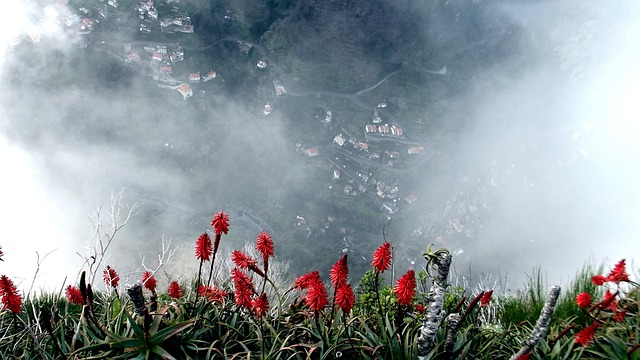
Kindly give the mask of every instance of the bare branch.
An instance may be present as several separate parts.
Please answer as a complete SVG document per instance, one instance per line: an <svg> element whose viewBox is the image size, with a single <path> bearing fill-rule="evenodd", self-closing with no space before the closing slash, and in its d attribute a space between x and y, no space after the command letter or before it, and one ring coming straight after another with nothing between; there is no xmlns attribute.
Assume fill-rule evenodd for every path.
<svg viewBox="0 0 640 360"><path fill-rule="evenodd" d="M90 219L90 232L93 243L89 243L87 247L87 255L77 254L84 259L83 267L87 266L91 279L90 283L93 284L97 275L106 259L106 255L119 230L123 228L128 223L131 218L137 214L137 204L128 207L123 203L124 189L116 193L111 195L111 200L105 215L102 206L98 207L94 214ZM126 207L129 210L123 211ZM103 221L107 222L105 225ZM78 274L83 270L81 269Z"/></svg>

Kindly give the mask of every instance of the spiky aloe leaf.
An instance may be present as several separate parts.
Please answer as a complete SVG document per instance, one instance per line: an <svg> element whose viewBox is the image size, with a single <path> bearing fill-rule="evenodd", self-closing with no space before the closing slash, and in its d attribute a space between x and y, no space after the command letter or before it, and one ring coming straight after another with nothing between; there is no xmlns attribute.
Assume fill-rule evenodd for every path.
<svg viewBox="0 0 640 360"><path fill-rule="evenodd" d="M161 343L174 336L184 330L194 325L196 319L191 319L177 324L171 325L165 328L150 336L149 341L152 344L156 345Z"/></svg>
<svg viewBox="0 0 640 360"><path fill-rule="evenodd" d="M151 348L151 352L155 354L160 356L162 359L167 360L178 360L161 347L158 345L156 345Z"/></svg>

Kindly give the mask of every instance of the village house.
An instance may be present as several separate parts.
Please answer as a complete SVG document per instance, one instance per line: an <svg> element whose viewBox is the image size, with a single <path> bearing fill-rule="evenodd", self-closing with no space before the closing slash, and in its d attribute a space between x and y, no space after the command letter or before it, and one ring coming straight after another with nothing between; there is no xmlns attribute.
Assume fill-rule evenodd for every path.
<svg viewBox="0 0 640 360"><path fill-rule="evenodd" d="M309 157L314 157L320 155L320 152L318 147L317 146L315 147L311 147L306 150L305 149L305 154Z"/></svg>
<svg viewBox="0 0 640 360"><path fill-rule="evenodd" d="M332 111L328 110L327 109L324 121L326 123L330 123L332 120Z"/></svg>
<svg viewBox="0 0 640 360"><path fill-rule="evenodd" d="M140 55L138 51L131 51L127 53L126 53L124 61L126 62L124 63L130 63L139 62L142 60Z"/></svg>
<svg viewBox="0 0 640 360"><path fill-rule="evenodd" d="M188 81L191 83L199 83L201 79L200 73L198 72L194 73L191 73L188 78Z"/></svg>
<svg viewBox="0 0 640 360"><path fill-rule="evenodd" d="M184 51L181 49L177 49L173 50L171 55L169 56L170 60L171 61L175 63L176 62L183 61L184 59Z"/></svg>
<svg viewBox="0 0 640 360"><path fill-rule="evenodd" d="M217 72L212 70L206 73L202 80L203 82L207 82L216 78L217 76Z"/></svg>
<svg viewBox="0 0 640 360"><path fill-rule="evenodd" d="M390 214L395 214L398 210L398 208L396 204L391 202L384 202L383 204L383 208Z"/></svg>
<svg viewBox="0 0 640 360"><path fill-rule="evenodd" d="M280 96L286 93L286 90L284 86L280 80L275 80L273 81L277 96Z"/></svg>
<svg viewBox="0 0 640 360"><path fill-rule="evenodd" d="M386 125L382 125L378 126L378 131L381 135L385 135L389 133L390 130L388 124L384 124Z"/></svg>
<svg viewBox="0 0 640 360"><path fill-rule="evenodd" d="M407 203L410 204L414 203L418 198L414 193L411 193L404 198Z"/></svg>
<svg viewBox="0 0 640 360"><path fill-rule="evenodd" d="M152 59L153 61L162 62L164 59L164 54L161 53L156 51L152 55Z"/></svg>
<svg viewBox="0 0 640 360"><path fill-rule="evenodd" d="M192 93L191 85L183 83L176 89L182 95L184 100L188 99L189 97L193 96L193 91Z"/></svg>
<svg viewBox="0 0 640 360"><path fill-rule="evenodd" d="M392 135L396 137L400 137L403 136L403 129L395 125L391 125L390 130Z"/></svg>
<svg viewBox="0 0 640 360"><path fill-rule="evenodd" d="M83 18L80 24L80 30L85 33L90 33L94 28L94 23L92 19L88 18Z"/></svg>
<svg viewBox="0 0 640 360"><path fill-rule="evenodd" d="M342 133L339 133L334 137L333 142L342 147L347 140L347 139L343 137Z"/></svg>

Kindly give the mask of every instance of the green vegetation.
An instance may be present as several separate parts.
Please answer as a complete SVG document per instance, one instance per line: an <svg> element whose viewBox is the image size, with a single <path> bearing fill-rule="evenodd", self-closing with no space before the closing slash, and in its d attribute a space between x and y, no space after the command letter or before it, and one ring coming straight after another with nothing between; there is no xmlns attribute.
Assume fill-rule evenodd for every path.
<svg viewBox="0 0 640 360"><path fill-rule="evenodd" d="M229 276L218 276L224 259L216 259L219 244L228 231L228 215L218 211L212 221L214 240L206 232L196 240L195 254L201 268L190 283L171 282L166 292L158 290L154 275L159 271L145 271L141 281L125 289L120 284L120 275L108 265L102 271L107 291L94 291L92 280L100 270L92 265L83 271L77 286L68 285L58 293L21 295L7 276L0 277L0 356L4 359L31 358L50 359L81 358L100 359L127 358L144 359L232 358L252 359L414 359L421 355L426 359L580 359L585 358L640 359L640 347L638 307L640 300L637 283L630 280L623 259L605 274L586 265L578 274L568 290L558 297L560 287L553 287L547 296L540 269L535 271L525 289L513 295L493 294L493 288L475 292L448 283L451 256L446 250L426 251L424 269L416 274L411 270L399 278L392 287L384 277L392 262L390 243L385 243L373 253L372 267L353 288L349 281L346 254L333 265L325 283L317 271L298 277L292 285L274 282L279 277L268 264L275 250L270 235L262 231L256 239L254 256L242 251L234 251L230 257L235 265ZM104 264L106 250L113 239L112 235L97 245L105 251L96 251L95 264Z"/></svg>

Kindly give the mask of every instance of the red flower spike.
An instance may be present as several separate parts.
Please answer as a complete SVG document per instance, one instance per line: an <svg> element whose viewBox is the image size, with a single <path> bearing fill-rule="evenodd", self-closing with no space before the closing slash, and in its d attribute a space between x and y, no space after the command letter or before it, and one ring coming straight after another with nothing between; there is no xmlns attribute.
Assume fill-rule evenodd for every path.
<svg viewBox="0 0 640 360"><path fill-rule="evenodd" d="M219 235L223 233L226 235L228 233L229 223L228 224L229 219L228 214L221 211L219 212L215 213L212 219L211 224L211 225L214 229L214 233Z"/></svg>
<svg viewBox="0 0 640 360"><path fill-rule="evenodd" d="M181 298L183 294L180 286L178 282L176 281L172 281L169 285L168 292L169 296L175 299Z"/></svg>
<svg viewBox="0 0 640 360"><path fill-rule="evenodd" d="M389 242L385 242L385 243L375 250L373 254L372 263L371 263L378 273L381 273L385 271L389 268L391 261L391 251Z"/></svg>
<svg viewBox="0 0 640 360"><path fill-rule="evenodd" d="M207 297L209 301L223 301L224 298L227 297L228 293L223 290L216 287L207 287L202 285L200 286L199 286L197 291L200 296Z"/></svg>
<svg viewBox="0 0 640 360"><path fill-rule="evenodd" d="M322 282L319 278L311 281L307 289L307 293L305 297L305 303L309 306L311 310L316 311L321 311L328 303L326 288Z"/></svg>
<svg viewBox="0 0 640 360"><path fill-rule="evenodd" d="M106 266L106 267L103 272L103 279L105 283L108 287L116 288L120 279L119 276L115 270L109 266Z"/></svg>
<svg viewBox="0 0 640 360"><path fill-rule="evenodd" d="M0 245L0 261L4 261L3 257L4 255L3 251L1 250L2 248Z"/></svg>
<svg viewBox="0 0 640 360"><path fill-rule="evenodd" d="M196 242L195 251L195 255L198 260L203 261L208 261L213 251L212 252L211 237L206 232L199 236Z"/></svg>
<svg viewBox="0 0 640 360"><path fill-rule="evenodd" d="M234 250L232 253L232 260L236 266L242 269L247 269L256 272L259 276L265 277L264 272L257 267L257 260L252 258L243 252L239 250Z"/></svg>
<svg viewBox="0 0 640 360"><path fill-rule="evenodd" d="M598 304L601 309L609 309L614 312L618 311L617 303L617 299L616 297L617 293L613 293L609 290L607 290L604 295L602 301Z"/></svg>
<svg viewBox="0 0 640 360"><path fill-rule="evenodd" d="M347 283L343 283L337 288L336 295L334 301L335 304L342 309L342 311L348 314L352 308L355 302L355 298L353 290L351 285Z"/></svg>
<svg viewBox="0 0 640 360"><path fill-rule="evenodd" d="M269 257L272 257L274 254L274 247L273 242L270 235L267 232L263 231L258 234L256 241L256 250L261 254L263 263L264 271L267 272L269 267Z"/></svg>
<svg viewBox="0 0 640 360"><path fill-rule="evenodd" d="M237 305L250 309L251 309L252 305L252 300L251 298L254 292L254 288L252 280L243 272L238 268L234 268L231 272L231 276L234 283L234 294L235 300Z"/></svg>
<svg viewBox="0 0 640 360"><path fill-rule="evenodd" d="M413 299L415 292L416 286L415 273L413 269L411 269L399 279L393 289L393 291L397 298L400 305L409 305Z"/></svg>
<svg viewBox="0 0 640 360"><path fill-rule="evenodd" d="M258 234L256 241L256 250L262 255L263 259L274 256L274 247L273 242L270 235L267 232L263 231Z"/></svg>
<svg viewBox="0 0 640 360"><path fill-rule="evenodd" d="M592 277L592 283L597 286L601 286L602 285L608 281L607 278L602 275L596 275Z"/></svg>
<svg viewBox="0 0 640 360"><path fill-rule="evenodd" d="M302 290L307 289L312 282L315 281L321 281L320 276L318 271L314 271L312 272L301 276L296 279L293 286L295 289Z"/></svg>
<svg viewBox="0 0 640 360"><path fill-rule="evenodd" d="M612 318L615 322L623 322L625 317L626 317L626 310L624 310L615 313Z"/></svg>
<svg viewBox="0 0 640 360"><path fill-rule="evenodd" d="M492 298L492 296L493 290L488 290L490 291L485 292L481 298L480 301L482 307L487 307L489 304Z"/></svg>
<svg viewBox="0 0 640 360"><path fill-rule="evenodd" d="M257 260L253 259L243 252L239 250L234 250L232 253L231 258L235 265L238 267L242 269L248 269L253 266L257 266Z"/></svg>
<svg viewBox="0 0 640 360"><path fill-rule="evenodd" d="M524 354L520 356L519 356L517 360L529 360L531 357L531 353L528 353Z"/></svg>
<svg viewBox="0 0 640 360"><path fill-rule="evenodd" d="M150 271L145 271L142 276L142 283L144 287L148 289L153 293L157 292L156 291L157 282L153 275Z"/></svg>
<svg viewBox="0 0 640 360"><path fill-rule="evenodd" d="M22 297L13 283L11 279L4 275L0 276L0 296L3 309L7 309L13 313L16 314L20 313L20 308L22 304Z"/></svg>
<svg viewBox="0 0 640 360"><path fill-rule="evenodd" d="M629 281L629 277L627 273L626 272L625 264L626 260L622 259L616 264L609 274L608 273L607 280L609 281L616 282L614 283L619 284L621 282L627 282Z"/></svg>
<svg viewBox="0 0 640 360"><path fill-rule="evenodd" d="M575 339L575 343L579 344L584 347L587 347L591 341L593 341L595 334L595 332L599 326L599 322L594 322L593 324L583 329L577 333Z"/></svg>
<svg viewBox="0 0 640 360"><path fill-rule="evenodd" d="M260 296L253 300L252 299L251 308L252 312L257 316L262 317L266 315L268 311L269 305L269 303L267 297L265 293L262 293Z"/></svg>
<svg viewBox="0 0 640 360"><path fill-rule="evenodd" d="M71 285L68 285L65 289L65 294L66 298L69 302L74 304L83 305L83 298L81 293L79 289Z"/></svg>
<svg viewBox="0 0 640 360"><path fill-rule="evenodd" d="M344 254L332 267L330 271L330 278L335 289L339 288L342 285L346 283L346 280L348 275L347 254Z"/></svg>
<svg viewBox="0 0 640 360"><path fill-rule="evenodd" d="M576 303L580 308L584 309L588 308L591 304L592 302L592 298L590 294L586 292L585 292L578 294L576 297Z"/></svg>
<svg viewBox="0 0 640 360"><path fill-rule="evenodd" d="M424 313L426 312L426 308L425 306L421 304L417 304L415 307L415 311L419 313Z"/></svg>

